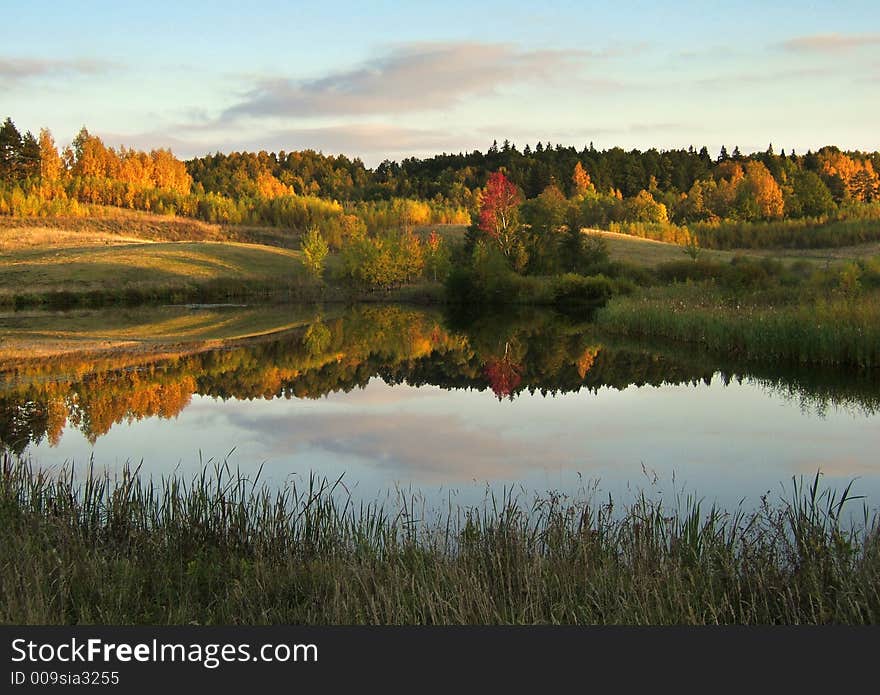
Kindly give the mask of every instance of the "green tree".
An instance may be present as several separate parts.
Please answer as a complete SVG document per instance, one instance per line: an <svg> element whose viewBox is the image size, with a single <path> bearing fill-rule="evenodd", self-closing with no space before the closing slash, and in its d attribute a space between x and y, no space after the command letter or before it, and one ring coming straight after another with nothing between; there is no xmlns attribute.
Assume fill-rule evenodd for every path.
<svg viewBox="0 0 880 695"><path fill-rule="evenodd" d="M538 196L522 204L522 217L529 226L525 238L529 272L546 274L557 272L558 251L568 210L571 205L557 185L550 185Z"/></svg>
<svg viewBox="0 0 880 695"><path fill-rule="evenodd" d="M40 146L34 135L29 131L22 137L19 159L19 173L22 178L32 178L36 179L40 176L41 160Z"/></svg>
<svg viewBox="0 0 880 695"><path fill-rule="evenodd" d="M305 236L302 242L302 247L305 265L310 274L316 278L322 278L326 258L329 252L329 247L319 230L315 227L310 227Z"/></svg>
<svg viewBox="0 0 880 695"><path fill-rule="evenodd" d="M20 164L22 149L22 139L21 135L10 118L8 116L0 129L0 179L14 179L19 177L20 171Z"/></svg>
<svg viewBox="0 0 880 695"><path fill-rule="evenodd" d="M426 274L431 276L435 282L446 276L450 268L451 256L449 248L441 236L440 237L435 230L431 232L424 249L424 257Z"/></svg>
<svg viewBox="0 0 880 695"><path fill-rule="evenodd" d="M827 215L832 213L836 207L831 192L819 176L812 171L804 170L796 173L792 182L792 190L796 203L800 209L800 214L805 216L816 217Z"/></svg>

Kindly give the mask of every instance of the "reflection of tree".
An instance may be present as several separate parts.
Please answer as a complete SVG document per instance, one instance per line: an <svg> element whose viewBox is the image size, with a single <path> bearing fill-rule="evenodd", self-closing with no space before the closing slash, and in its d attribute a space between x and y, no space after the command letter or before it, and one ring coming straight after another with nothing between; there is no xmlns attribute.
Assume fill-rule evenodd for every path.
<svg viewBox="0 0 880 695"><path fill-rule="evenodd" d="M600 349L599 346L588 346L583 352L576 362L578 374L582 380L593 366Z"/></svg>
<svg viewBox="0 0 880 695"><path fill-rule="evenodd" d="M305 334L303 342L306 347L309 354L315 356L324 353L329 345L332 338L330 331L323 322L320 317L316 317L315 321L310 325Z"/></svg>
<svg viewBox="0 0 880 695"><path fill-rule="evenodd" d="M0 444L19 451L44 439L56 445L66 424L79 428L92 442L118 423L153 416L171 419L187 406L194 393L225 399L315 398L364 386L376 375L389 384L434 385L445 389L462 388L491 389L499 399L514 398L524 391L551 394L611 387L708 382L717 371L736 375L736 371L701 360L689 350L658 352L635 343L614 344L597 338L591 327L548 312L529 312L520 316L494 316L450 330L432 314L398 306L373 306L354 308L340 318L270 337L160 359L129 353L93 360L75 356L28 361L0 370ZM846 374L844 379L811 369L793 376L755 374L765 386L791 392L812 404L850 405L868 413L880 411L878 376Z"/></svg>
<svg viewBox="0 0 880 695"><path fill-rule="evenodd" d="M491 358L486 362L484 373L491 388L499 400L508 397L512 399L514 393L522 381L522 367L514 362L510 354L510 344L506 342L504 355L499 358Z"/></svg>

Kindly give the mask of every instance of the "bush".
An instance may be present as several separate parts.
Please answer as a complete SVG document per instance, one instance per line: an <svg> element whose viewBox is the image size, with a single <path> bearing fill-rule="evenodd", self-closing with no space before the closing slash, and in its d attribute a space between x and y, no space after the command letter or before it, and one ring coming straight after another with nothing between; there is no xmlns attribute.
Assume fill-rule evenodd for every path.
<svg viewBox="0 0 880 695"><path fill-rule="evenodd" d="M587 277L570 273L553 278L552 283L554 303L561 305L582 304L598 304L606 302L615 292L615 286L609 278L601 275Z"/></svg>

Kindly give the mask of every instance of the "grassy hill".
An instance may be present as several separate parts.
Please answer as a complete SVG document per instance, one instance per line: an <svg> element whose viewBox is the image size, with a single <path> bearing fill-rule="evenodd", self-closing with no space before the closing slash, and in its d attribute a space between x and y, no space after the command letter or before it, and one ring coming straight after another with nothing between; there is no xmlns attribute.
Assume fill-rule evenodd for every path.
<svg viewBox="0 0 880 695"><path fill-rule="evenodd" d="M32 219L0 217L0 306L98 304L123 301L136 302L224 301L271 294L289 299L311 300L329 296L305 271L300 252L291 248L297 245L298 233L288 229L208 224L190 219L111 208L98 208L90 217L64 217ZM611 232L595 231L606 239L612 260L650 267L687 258L680 246ZM704 258L727 262L737 255L828 263L880 255L880 243L857 246L831 249L797 250L700 251ZM423 239L435 229L449 241L462 239L465 225L429 225L414 230ZM332 270L339 260L331 255L327 266Z"/></svg>
<svg viewBox="0 0 880 695"><path fill-rule="evenodd" d="M778 260L796 261L801 260L818 263L853 260L880 255L880 244L872 243L855 246L813 249L739 249L735 251L725 251L706 249L700 250L700 257L723 262L730 262L735 256L758 258L774 258ZM686 256L682 248L675 244L666 243L618 233L594 230L606 240L611 259L652 267L668 262L684 260Z"/></svg>
<svg viewBox="0 0 880 695"><path fill-rule="evenodd" d="M106 300L149 298L169 300L213 299L279 292L302 292L315 285L304 269L300 252L281 248L231 242L146 242L112 244L94 243L77 246L50 246L28 247L0 255L0 303L18 305L42 302L61 304L85 295L98 303Z"/></svg>

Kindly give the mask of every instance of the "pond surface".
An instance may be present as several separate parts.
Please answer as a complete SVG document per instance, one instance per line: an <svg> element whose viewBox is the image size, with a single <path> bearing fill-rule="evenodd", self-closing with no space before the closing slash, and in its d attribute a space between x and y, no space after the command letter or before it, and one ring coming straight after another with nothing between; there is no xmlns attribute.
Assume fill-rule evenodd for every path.
<svg viewBox="0 0 880 695"><path fill-rule="evenodd" d="M261 466L263 479L275 484L307 478L310 472L343 481L357 498L371 501L400 489L418 491L433 504L442 506L451 494L458 503L478 503L489 489L513 488L526 498L552 490L573 494L597 481L601 495L629 498L637 489L670 496L680 489L726 506L755 505L768 490L773 500L791 486L791 478L823 472L825 485L840 488L856 477L854 488L874 508L880 499L880 377L874 373L840 373L729 364L681 347L633 342L599 332L590 323L553 313L536 311L464 321L432 311L396 306L369 305L350 308L170 308L0 317L6 350L0 363L0 442L43 466L84 468L92 456L96 467L115 469L142 461L142 475L196 472L204 463L225 460L250 476Z"/></svg>

